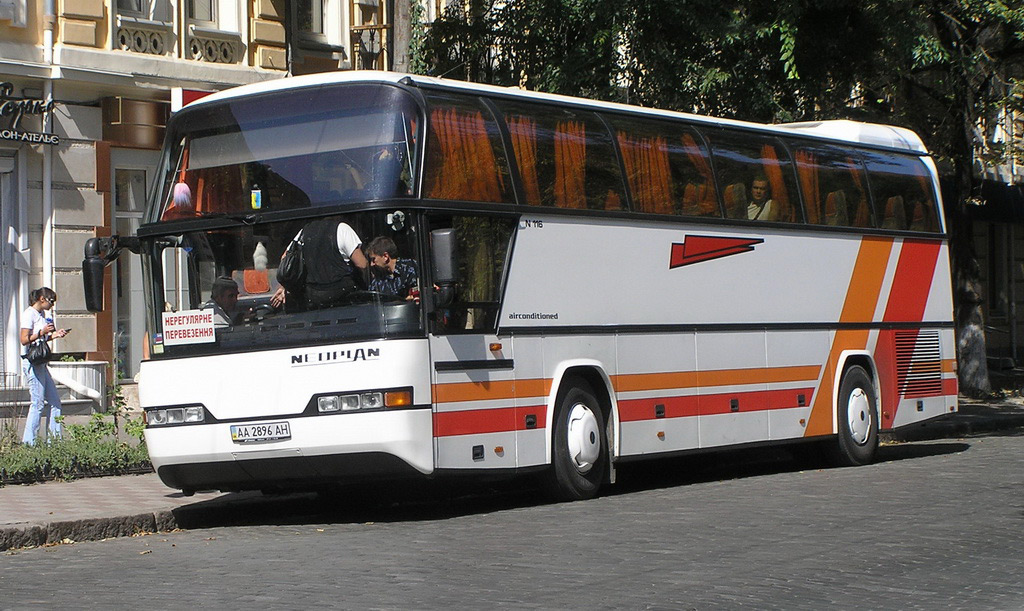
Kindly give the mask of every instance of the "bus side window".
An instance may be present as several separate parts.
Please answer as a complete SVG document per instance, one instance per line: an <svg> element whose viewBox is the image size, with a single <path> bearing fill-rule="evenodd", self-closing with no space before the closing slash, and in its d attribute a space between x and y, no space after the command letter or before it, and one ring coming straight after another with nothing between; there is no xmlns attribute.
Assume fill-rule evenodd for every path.
<svg viewBox="0 0 1024 611"><path fill-rule="evenodd" d="M602 210L620 210L625 204L623 182L611 138L600 119L592 113L537 105L525 105L514 102L496 100L495 104L501 112L509 131L513 151L523 187L523 204L564 208Z"/></svg>
<svg viewBox="0 0 1024 611"><path fill-rule="evenodd" d="M513 199L509 169L497 125L488 109L474 97L452 95L428 95L430 117L424 180L424 198L501 203L512 203Z"/></svg>
<svg viewBox="0 0 1024 611"><path fill-rule="evenodd" d="M793 166L786 150L777 140L744 133L724 131L709 132L718 185L722 189L726 218L793 223L803 222L793 171Z"/></svg>
<svg viewBox="0 0 1024 611"><path fill-rule="evenodd" d="M504 271L513 233L517 225L517 219L469 215L450 218L431 218L431 229L451 227L455 229L457 272L457 291L454 301L435 316L436 329L440 332L454 333L473 331L492 331L496 329Z"/></svg>
<svg viewBox="0 0 1024 611"><path fill-rule="evenodd" d="M720 215L711 167L707 152L699 136L691 130L672 123L621 118L613 116L608 118L615 131L616 138L626 171L626 177L636 211L657 214L699 216Z"/></svg>
<svg viewBox="0 0 1024 611"><path fill-rule="evenodd" d="M881 228L887 229L935 232L940 231L936 200L927 170L922 161L912 156L872 151L863 152L870 183L872 195L882 210Z"/></svg>
<svg viewBox="0 0 1024 611"><path fill-rule="evenodd" d="M799 180L808 214L808 223L844 227L876 227L876 215L871 205L864 168L859 159L828 146L800 147L795 154Z"/></svg>

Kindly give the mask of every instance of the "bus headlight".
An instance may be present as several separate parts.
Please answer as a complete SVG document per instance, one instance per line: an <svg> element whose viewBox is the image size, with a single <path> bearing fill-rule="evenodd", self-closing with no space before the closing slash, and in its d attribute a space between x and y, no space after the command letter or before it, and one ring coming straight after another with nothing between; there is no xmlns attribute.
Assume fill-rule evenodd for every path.
<svg viewBox="0 0 1024 611"><path fill-rule="evenodd" d="M330 413L342 411L373 410L395 407L407 407L412 405L412 390L397 390L395 391L375 391L338 395L325 395L317 397L317 410L321 413Z"/></svg>
<svg viewBox="0 0 1024 611"><path fill-rule="evenodd" d="M363 409L375 409L383 406L383 397L381 392L371 392L369 393L364 393L360 395L360 404Z"/></svg>
<svg viewBox="0 0 1024 611"><path fill-rule="evenodd" d="M328 396L323 396L318 398L318 411L323 413L339 411L341 408L341 397L334 395L330 395Z"/></svg>
<svg viewBox="0 0 1024 611"><path fill-rule="evenodd" d="M172 425L177 424L200 423L205 422L205 409L201 406L191 406L187 407L167 408L152 409L146 410L146 424L150 426Z"/></svg>

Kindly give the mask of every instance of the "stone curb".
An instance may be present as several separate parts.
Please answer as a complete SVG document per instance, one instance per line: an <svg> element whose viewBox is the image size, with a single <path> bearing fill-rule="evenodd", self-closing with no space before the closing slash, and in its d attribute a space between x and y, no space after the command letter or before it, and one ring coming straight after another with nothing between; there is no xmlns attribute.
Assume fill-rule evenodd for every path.
<svg viewBox="0 0 1024 611"><path fill-rule="evenodd" d="M71 542L91 541L119 537L173 530L179 527L172 511L161 511L154 513L145 513L128 516L61 521L21 528L7 528L0 530L0 551L62 543L67 540Z"/></svg>

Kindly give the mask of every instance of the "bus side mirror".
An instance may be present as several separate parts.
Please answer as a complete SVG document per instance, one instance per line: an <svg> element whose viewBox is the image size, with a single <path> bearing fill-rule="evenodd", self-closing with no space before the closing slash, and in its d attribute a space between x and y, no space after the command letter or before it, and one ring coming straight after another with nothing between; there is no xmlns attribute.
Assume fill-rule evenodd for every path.
<svg viewBox="0 0 1024 611"><path fill-rule="evenodd" d="M103 312L104 270L106 266L117 258L122 248L127 248L138 255L141 251L140 242L136 237L122 237L115 235L108 238L91 238L86 241L84 248L84 257L82 265L85 301L87 309L91 312Z"/></svg>
<svg viewBox="0 0 1024 611"><path fill-rule="evenodd" d="M83 261L82 266L85 302L87 309L91 312L103 312L103 306L104 270L108 262L101 257L86 257Z"/></svg>
<svg viewBox="0 0 1024 611"><path fill-rule="evenodd" d="M435 306L441 308L446 307L454 301L456 293L457 270L455 229L450 228L432 230L431 235L432 269L434 283L439 287L435 294Z"/></svg>
<svg viewBox="0 0 1024 611"><path fill-rule="evenodd" d="M106 256L109 246L103 238L90 238L84 246L84 258L82 265L85 303L87 308L90 312L103 312L104 269L108 263Z"/></svg>

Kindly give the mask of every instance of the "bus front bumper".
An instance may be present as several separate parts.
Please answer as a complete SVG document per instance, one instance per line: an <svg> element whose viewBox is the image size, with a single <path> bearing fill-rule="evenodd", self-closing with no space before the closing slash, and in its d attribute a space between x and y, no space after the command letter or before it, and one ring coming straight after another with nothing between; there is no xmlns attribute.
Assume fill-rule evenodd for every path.
<svg viewBox="0 0 1024 611"><path fill-rule="evenodd" d="M267 419L266 423L287 422L291 431L288 439L243 444L231 439L231 423L218 423L154 427L146 428L146 440L152 463L162 481L170 487L189 491L215 489L226 490L314 488L318 485L431 474L433 469L432 413L430 409L407 409L393 411L335 414L322 416Z"/></svg>

